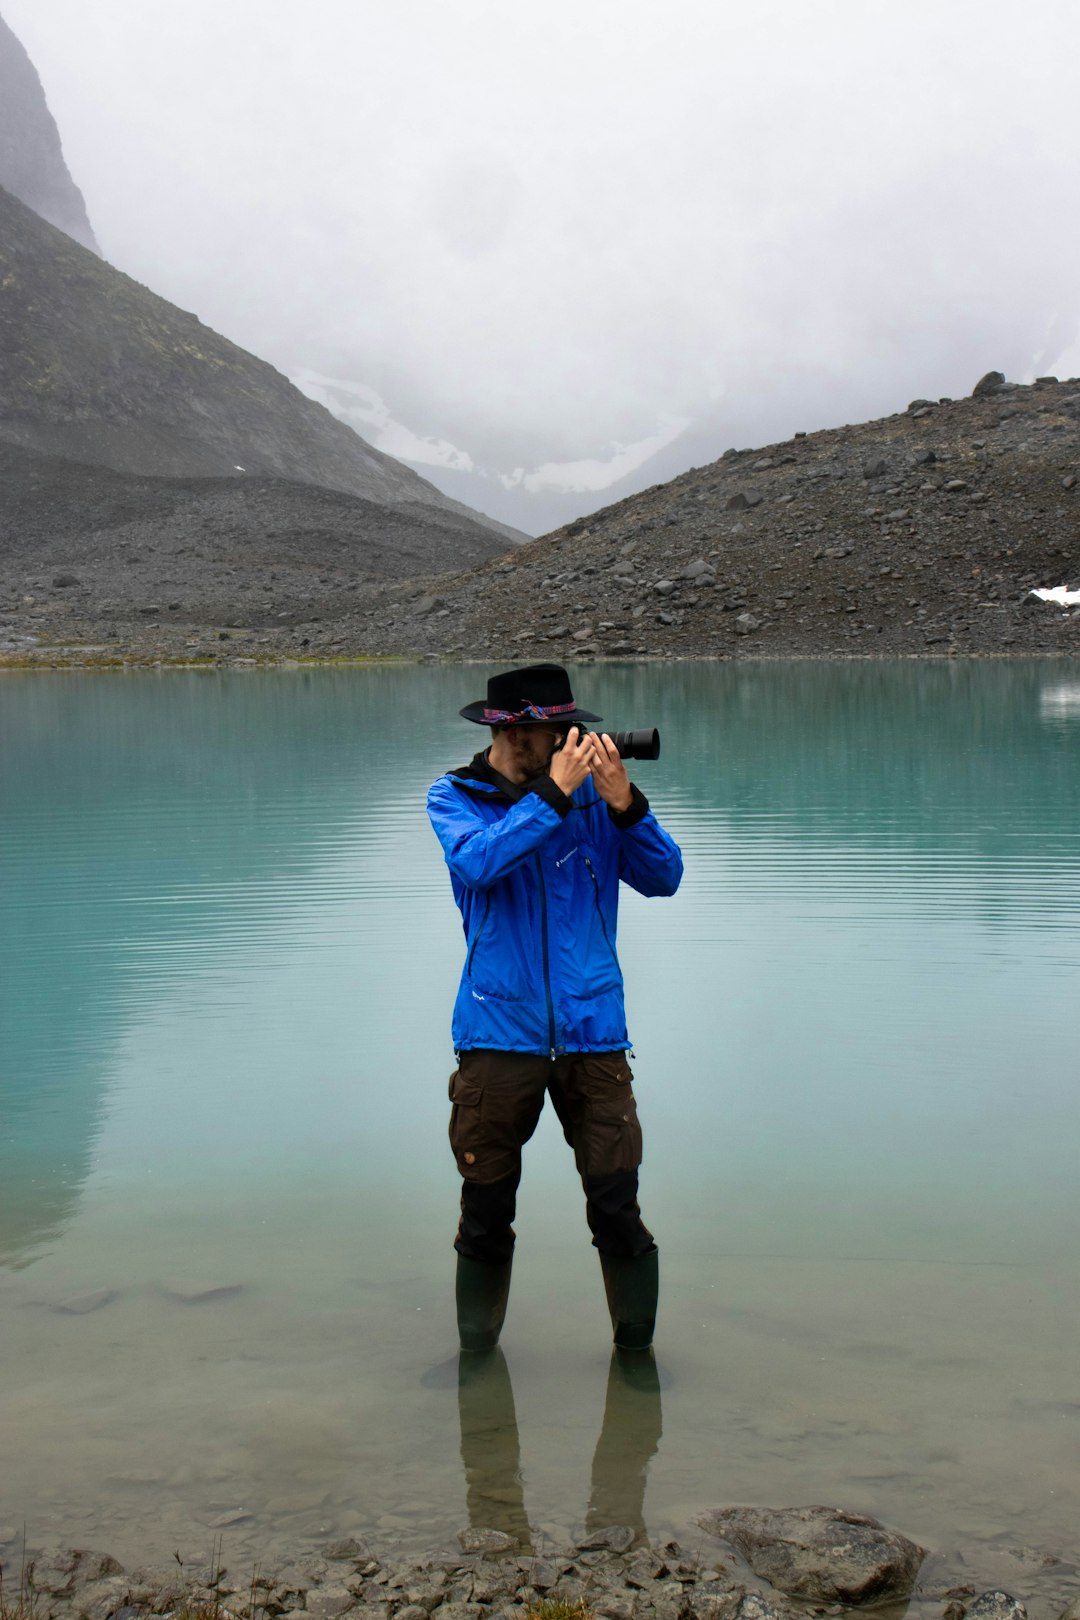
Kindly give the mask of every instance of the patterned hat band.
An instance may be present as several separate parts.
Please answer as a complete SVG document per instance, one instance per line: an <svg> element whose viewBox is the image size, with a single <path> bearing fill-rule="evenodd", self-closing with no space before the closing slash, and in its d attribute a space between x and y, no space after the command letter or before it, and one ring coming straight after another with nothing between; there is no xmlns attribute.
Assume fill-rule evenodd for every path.
<svg viewBox="0 0 1080 1620"><path fill-rule="evenodd" d="M512 711L487 708L483 708L483 721L488 724L510 724L519 723L529 719L540 720L575 711L577 704L572 699L569 703L544 706L526 702L520 711Z"/></svg>
<svg viewBox="0 0 1080 1620"><path fill-rule="evenodd" d="M560 664L541 663L492 675L488 680L486 698L466 705L459 712L463 718L480 725L509 727L551 723L561 730L574 725L590 725L599 722L601 717L579 706L574 699L569 674Z"/></svg>

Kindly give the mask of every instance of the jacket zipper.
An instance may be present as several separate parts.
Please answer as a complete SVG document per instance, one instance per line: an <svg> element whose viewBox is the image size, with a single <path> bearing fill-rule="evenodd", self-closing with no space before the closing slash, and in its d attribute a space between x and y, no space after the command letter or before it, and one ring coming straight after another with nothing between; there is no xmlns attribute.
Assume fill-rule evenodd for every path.
<svg viewBox="0 0 1080 1620"><path fill-rule="evenodd" d="M491 894L489 889L485 896L485 904L481 921L469 949L465 969L466 978L471 975L471 966L478 943L488 919L491 901Z"/></svg>
<svg viewBox="0 0 1080 1620"><path fill-rule="evenodd" d="M537 852L534 857L538 879L541 907L542 949L542 961L547 1009L550 1056L553 1062L556 1057L554 1008L551 990L547 916L546 892L540 856Z"/></svg>
<svg viewBox="0 0 1080 1620"><path fill-rule="evenodd" d="M614 946L609 934L601 905L598 880L590 860L585 855L584 862L592 881L595 902L603 934L609 950L617 968L618 960Z"/></svg>

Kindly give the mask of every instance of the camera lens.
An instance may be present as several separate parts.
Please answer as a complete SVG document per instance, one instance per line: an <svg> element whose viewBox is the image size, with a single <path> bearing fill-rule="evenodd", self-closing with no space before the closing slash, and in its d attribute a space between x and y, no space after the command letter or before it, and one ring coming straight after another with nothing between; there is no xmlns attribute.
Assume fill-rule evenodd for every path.
<svg viewBox="0 0 1080 1620"><path fill-rule="evenodd" d="M622 759L653 760L658 759L660 752L659 732L656 728L608 732Z"/></svg>

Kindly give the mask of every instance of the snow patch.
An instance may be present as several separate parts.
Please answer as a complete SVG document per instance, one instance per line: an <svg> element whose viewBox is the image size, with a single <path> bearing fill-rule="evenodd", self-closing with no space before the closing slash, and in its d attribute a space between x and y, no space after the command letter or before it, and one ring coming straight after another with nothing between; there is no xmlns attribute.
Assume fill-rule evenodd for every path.
<svg viewBox="0 0 1080 1620"><path fill-rule="evenodd" d="M1052 588L1034 588L1028 593L1043 601L1065 606L1076 604L1080 604L1080 589L1072 590L1063 585Z"/></svg>

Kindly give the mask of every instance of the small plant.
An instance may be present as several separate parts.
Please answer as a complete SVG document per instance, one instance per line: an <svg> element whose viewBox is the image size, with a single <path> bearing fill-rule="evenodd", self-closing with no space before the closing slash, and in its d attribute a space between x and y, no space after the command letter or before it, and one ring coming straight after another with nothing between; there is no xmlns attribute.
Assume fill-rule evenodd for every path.
<svg viewBox="0 0 1080 1620"><path fill-rule="evenodd" d="M237 1620L240 1616L247 1620L266 1620L264 1604L265 1592L260 1599L259 1589L264 1583L257 1564L253 1566L247 1596L247 1605L235 1593L233 1606L228 1606L223 1599L221 1589L227 1571L222 1561L223 1541L217 1537L212 1548L209 1578L199 1583L202 1590L186 1595L166 1620ZM172 1554L183 1576L186 1567L178 1550ZM7 1616L0 1614L0 1620L10 1620ZM11 1620L24 1620L20 1615Z"/></svg>
<svg viewBox="0 0 1080 1620"><path fill-rule="evenodd" d="M9 1582L5 1580L10 1566L0 1562L0 1620L34 1620L37 1598L33 1583L33 1562L28 1563L26 1556L26 1539L24 1526L20 1558L18 1585L14 1594L10 1590Z"/></svg>
<svg viewBox="0 0 1080 1620"><path fill-rule="evenodd" d="M220 1586L227 1572L222 1562L222 1538L215 1538L212 1549L209 1580L199 1583L207 1589L206 1594L192 1594L184 1598L169 1620L230 1620L231 1612L222 1601ZM179 1551L174 1551L174 1558L183 1574L184 1564Z"/></svg>
<svg viewBox="0 0 1080 1620"><path fill-rule="evenodd" d="M530 1605L526 1613L526 1620L595 1620L595 1617L583 1598L574 1601L552 1598L544 1598Z"/></svg>

